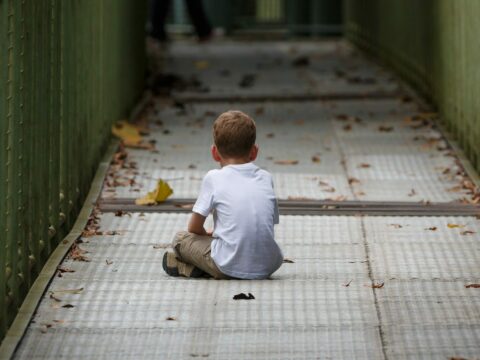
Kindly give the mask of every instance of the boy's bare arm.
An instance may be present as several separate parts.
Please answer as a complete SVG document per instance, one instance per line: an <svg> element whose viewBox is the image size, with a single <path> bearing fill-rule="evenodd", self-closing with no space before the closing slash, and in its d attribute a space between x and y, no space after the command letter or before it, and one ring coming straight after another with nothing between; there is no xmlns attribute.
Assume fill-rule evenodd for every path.
<svg viewBox="0 0 480 360"><path fill-rule="evenodd" d="M206 217L194 212L193 212L190 219L188 226L188 232L193 233L199 235L211 235L211 232L207 232L204 227L204 222L205 224Z"/></svg>

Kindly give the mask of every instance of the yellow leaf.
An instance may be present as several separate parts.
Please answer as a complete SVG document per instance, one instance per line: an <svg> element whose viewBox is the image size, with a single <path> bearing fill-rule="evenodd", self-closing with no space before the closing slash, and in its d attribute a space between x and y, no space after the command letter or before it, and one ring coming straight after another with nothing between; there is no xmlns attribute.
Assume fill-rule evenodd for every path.
<svg viewBox="0 0 480 360"><path fill-rule="evenodd" d="M138 128L135 126L129 123L125 120L122 120L115 123L112 127L112 133L116 136L124 141L126 145L130 145L131 146L139 144L142 140L142 137Z"/></svg>
<svg viewBox="0 0 480 360"><path fill-rule="evenodd" d="M197 69L199 70L203 70L209 67L209 62L205 60L199 60L201 61L196 61L194 64Z"/></svg>
<svg viewBox="0 0 480 360"><path fill-rule="evenodd" d="M161 202L165 201L173 192L173 191L166 181L159 179L156 187L154 191L149 192L143 197L136 199L135 203L138 205L154 205Z"/></svg>
<svg viewBox="0 0 480 360"><path fill-rule="evenodd" d="M461 225L449 223L447 224L448 228L463 228L464 226L465 225Z"/></svg>

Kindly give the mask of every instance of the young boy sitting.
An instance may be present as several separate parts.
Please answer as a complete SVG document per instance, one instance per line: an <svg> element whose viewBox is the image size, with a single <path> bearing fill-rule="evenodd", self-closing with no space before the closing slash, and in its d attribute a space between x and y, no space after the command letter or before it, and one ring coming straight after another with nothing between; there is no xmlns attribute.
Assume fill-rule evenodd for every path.
<svg viewBox="0 0 480 360"><path fill-rule="evenodd" d="M211 148L211 154L214 160L220 163L221 169L210 170L203 179L199 196L194 206L188 226L188 232L183 231L176 234L173 243L174 252L166 252L163 259L163 267L167 274L174 276L196 277L211 276L217 279L266 279L279 268L283 261L282 251L274 239L274 225L279 223L278 209L271 174L252 163L257 157L259 147L255 144L256 136L256 126L252 118L240 111L229 111L220 115L213 124L214 144ZM213 231L206 231L204 227L205 218L213 211L214 227Z"/></svg>

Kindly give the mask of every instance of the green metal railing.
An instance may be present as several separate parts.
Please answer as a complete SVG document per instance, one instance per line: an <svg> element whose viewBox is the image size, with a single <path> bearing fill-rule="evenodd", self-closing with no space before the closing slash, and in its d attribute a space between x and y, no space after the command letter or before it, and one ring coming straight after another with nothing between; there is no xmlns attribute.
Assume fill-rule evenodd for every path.
<svg viewBox="0 0 480 360"><path fill-rule="evenodd" d="M72 225L87 193L98 162L108 142L112 122L126 116L143 88L144 66L144 31L145 11L143 2L131 0L0 0L0 100L0 298L0 340L14 318L21 303L49 255Z"/></svg>
<svg viewBox="0 0 480 360"><path fill-rule="evenodd" d="M447 126L456 136L476 169L480 171L480 102L477 97L480 92L480 0L345 0L346 18L345 30L348 38L361 47L380 57L399 72L405 78L419 89L437 105Z"/></svg>

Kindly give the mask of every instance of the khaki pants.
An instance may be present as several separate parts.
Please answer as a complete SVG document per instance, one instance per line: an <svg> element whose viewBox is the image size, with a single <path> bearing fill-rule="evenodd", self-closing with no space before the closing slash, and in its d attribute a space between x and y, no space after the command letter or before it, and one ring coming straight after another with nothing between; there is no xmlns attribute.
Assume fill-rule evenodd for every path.
<svg viewBox="0 0 480 360"><path fill-rule="evenodd" d="M198 268L209 274L216 279L228 279L231 278L221 272L216 265L211 257L211 243L213 239L211 236L204 236L191 233L185 231L181 231L176 234L173 241L173 248L176 256L179 261L178 268L181 275L188 276L192 271L194 267Z"/></svg>

